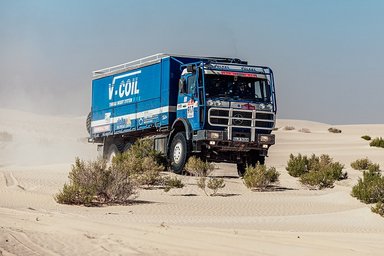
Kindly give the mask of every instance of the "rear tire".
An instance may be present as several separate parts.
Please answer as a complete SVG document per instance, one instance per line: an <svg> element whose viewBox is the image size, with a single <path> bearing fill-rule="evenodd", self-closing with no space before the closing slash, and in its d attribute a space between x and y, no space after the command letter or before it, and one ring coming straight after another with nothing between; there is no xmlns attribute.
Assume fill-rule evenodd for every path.
<svg viewBox="0 0 384 256"><path fill-rule="evenodd" d="M117 146L116 145L112 143L113 144L110 144L107 150L105 156L106 161L107 159L107 163L111 164L113 159L116 155L120 153Z"/></svg>
<svg viewBox="0 0 384 256"><path fill-rule="evenodd" d="M86 128L88 132L89 136L91 133L91 112L87 115L86 124Z"/></svg>
<svg viewBox="0 0 384 256"><path fill-rule="evenodd" d="M171 169L174 173L178 174L182 173L183 170L187 160L189 154L188 150L188 146L186 138L185 132L178 132L174 137L171 144L170 153L170 157Z"/></svg>
<svg viewBox="0 0 384 256"><path fill-rule="evenodd" d="M128 142L127 142L124 147L123 152L124 153L128 151L132 146L132 143Z"/></svg>

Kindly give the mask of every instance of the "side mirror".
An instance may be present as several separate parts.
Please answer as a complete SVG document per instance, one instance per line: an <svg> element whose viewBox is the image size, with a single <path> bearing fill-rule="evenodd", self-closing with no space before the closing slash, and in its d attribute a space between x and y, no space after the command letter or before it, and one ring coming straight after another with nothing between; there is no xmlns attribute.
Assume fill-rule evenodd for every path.
<svg viewBox="0 0 384 256"><path fill-rule="evenodd" d="M179 83L179 93L181 94L185 93L183 94L187 93L187 84L185 78L181 77L183 78L180 78Z"/></svg>

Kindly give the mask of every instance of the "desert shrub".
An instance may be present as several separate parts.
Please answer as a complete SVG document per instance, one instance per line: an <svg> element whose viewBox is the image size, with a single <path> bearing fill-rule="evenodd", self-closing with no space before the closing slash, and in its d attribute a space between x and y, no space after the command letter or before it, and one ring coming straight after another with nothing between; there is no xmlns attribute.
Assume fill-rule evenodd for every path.
<svg viewBox="0 0 384 256"><path fill-rule="evenodd" d="M283 129L287 131L295 130L295 127L291 126L285 126Z"/></svg>
<svg viewBox="0 0 384 256"><path fill-rule="evenodd" d="M136 143L132 145L130 149L122 154L119 154L113 158L112 163L112 168L124 173L127 173L131 180L135 182L140 186L148 186L161 185L163 181L162 179L161 172L165 170L164 166L161 165L162 159L161 155L153 149L152 141L148 139L139 139Z"/></svg>
<svg viewBox="0 0 384 256"><path fill-rule="evenodd" d="M371 138L369 135L365 135L361 137L363 139L368 141L372 139Z"/></svg>
<svg viewBox="0 0 384 256"><path fill-rule="evenodd" d="M328 173L324 171L311 171L300 176L300 182L305 185L311 188L314 188L321 189L329 187L333 187L334 183L335 180Z"/></svg>
<svg viewBox="0 0 384 256"><path fill-rule="evenodd" d="M376 213L382 216L383 218L384 216L384 203L382 202L378 202L375 206L371 208L372 212Z"/></svg>
<svg viewBox="0 0 384 256"><path fill-rule="evenodd" d="M351 163L351 167L356 170L367 170L370 165L372 165L372 162L367 158L361 158L363 159L358 159L355 161Z"/></svg>
<svg viewBox="0 0 384 256"><path fill-rule="evenodd" d="M333 187L334 182L338 180L347 179L347 172L343 173L344 166L338 162L333 162L333 159L328 155L323 154L319 157L313 154L312 154L310 158L301 155L295 156L291 154L286 168L289 174L294 177L300 177L300 182L308 187L313 188L322 189L328 187Z"/></svg>
<svg viewBox="0 0 384 256"><path fill-rule="evenodd" d="M370 164L368 167L368 171L373 172L380 172L380 168L379 164Z"/></svg>
<svg viewBox="0 0 384 256"><path fill-rule="evenodd" d="M202 189L207 196L208 196L208 194L206 190L207 185L206 184L207 177L199 177L197 180L197 184L198 188Z"/></svg>
<svg viewBox="0 0 384 256"><path fill-rule="evenodd" d="M154 147L154 141L151 139L147 138L137 139L136 141L130 148L127 152L128 152L136 158L138 159L142 159L146 157L150 157L154 159L159 165L165 165L165 161L166 162L165 158L160 152L155 150Z"/></svg>
<svg viewBox="0 0 384 256"><path fill-rule="evenodd" d="M244 179L243 181L246 186L247 187L253 190L255 189L264 190L273 183L274 183L278 182L280 174L274 167L267 168L265 165L261 165L257 164L256 166L248 166L247 165L245 174L243 178Z"/></svg>
<svg viewBox="0 0 384 256"><path fill-rule="evenodd" d="M107 168L106 161L102 159L86 162L77 158L76 159L69 174L69 184L65 184L62 191L55 195L55 199L58 203L67 204L82 204L87 206L105 203L125 203L136 194L136 187L127 176L120 172L116 172L113 168Z"/></svg>
<svg viewBox="0 0 384 256"><path fill-rule="evenodd" d="M225 183L223 178L212 178L208 180L207 187L212 190L213 190L213 193L210 195L213 196L217 195L217 191L225 187Z"/></svg>
<svg viewBox="0 0 384 256"><path fill-rule="evenodd" d="M369 145L372 147L379 147L384 148L384 140L381 136L380 138L376 138L371 141Z"/></svg>
<svg viewBox="0 0 384 256"><path fill-rule="evenodd" d="M292 154L290 154L290 160L288 161L288 165L286 168L286 169L291 176L295 177L299 177L303 174L307 172L307 166L309 162L307 156L303 156L300 154L297 155L299 156L295 156Z"/></svg>
<svg viewBox="0 0 384 256"><path fill-rule="evenodd" d="M305 133L311 133L310 129L306 128L302 128L298 131L300 132Z"/></svg>
<svg viewBox="0 0 384 256"><path fill-rule="evenodd" d="M221 179L213 177L208 177L210 174L214 169L214 164L207 162L202 161L201 159L194 156L191 156L185 166L185 169L190 173L198 177L197 180L197 186L204 191L204 192L207 196L208 194L206 190L208 188L214 191L209 195L213 196L216 195L218 190L225 187L225 184L224 179L221 178Z"/></svg>
<svg viewBox="0 0 384 256"><path fill-rule="evenodd" d="M185 169L190 173L196 176L203 177L205 177L209 175L214 169L214 164L204 161L203 162L200 158L193 156L191 156L185 166Z"/></svg>
<svg viewBox="0 0 384 256"><path fill-rule="evenodd" d="M164 190L165 192L169 192L171 189L178 188L183 188L184 186L183 182L175 176L176 177L171 177L167 176L163 178L163 182Z"/></svg>
<svg viewBox="0 0 384 256"><path fill-rule="evenodd" d="M148 139L140 139L126 152L118 155L112 159L112 166L107 166L106 160L100 159L95 161L85 162L77 158L69 175L70 184L65 184L62 191L55 196L56 202L67 204L80 204L89 205L107 203L127 203L137 192L137 188L141 186L148 186L164 185L167 181L160 175L164 168L160 163L161 159L160 154L153 149L152 142ZM168 186L182 186L174 181L169 181Z"/></svg>
<svg viewBox="0 0 384 256"><path fill-rule="evenodd" d="M331 133L339 133L343 132L339 129L332 127L327 130Z"/></svg>
<svg viewBox="0 0 384 256"><path fill-rule="evenodd" d="M363 171L363 177L359 178L358 182L352 189L352 195L361 201L365 203L371 203L384 202L384 179L380 172L372 171Z"/></svg>
<svg viewBox="0 0 384 256"><path fill-rule="evenodd" d="M4 132L0 132L0 142L9 142L13 140L13 138L12 134L11 134L7 132L3 131Z"/></svg>

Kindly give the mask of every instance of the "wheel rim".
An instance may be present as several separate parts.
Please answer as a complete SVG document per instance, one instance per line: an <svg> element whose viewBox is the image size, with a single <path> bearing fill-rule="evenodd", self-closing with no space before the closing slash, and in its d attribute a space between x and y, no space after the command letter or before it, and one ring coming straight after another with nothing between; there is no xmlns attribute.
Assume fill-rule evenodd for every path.
<svg viewBox="0 0 384 256"><path fill-rule="evenodd" d="M178 164L180 162L183 151L182 144L181 142L177 142L175 146L173 152L173 158L175 163Z"/></svg>

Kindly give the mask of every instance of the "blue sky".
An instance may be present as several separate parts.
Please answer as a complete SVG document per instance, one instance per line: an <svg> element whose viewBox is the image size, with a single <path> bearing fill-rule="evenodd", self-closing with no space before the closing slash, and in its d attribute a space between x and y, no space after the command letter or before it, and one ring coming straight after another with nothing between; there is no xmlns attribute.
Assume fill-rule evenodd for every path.
<svg viewBox="0 0 384 256"><path fill-rule="evenodd" d="M252 64L270 66L274 70L277 90L278 117L310 120L336 124L361 123L384 123L384 83L381 78L384 66L384 1L330 0L308 1L206 0L182 1L170 0L82 1L68 0L64 1L48 0L23 1L15 0L0 0L0 108L14 108L42 113L55 114L84 115L90 110L91 71L118 64L160 52L195 55L236 57L247 60Z"/></svg>

